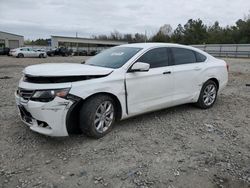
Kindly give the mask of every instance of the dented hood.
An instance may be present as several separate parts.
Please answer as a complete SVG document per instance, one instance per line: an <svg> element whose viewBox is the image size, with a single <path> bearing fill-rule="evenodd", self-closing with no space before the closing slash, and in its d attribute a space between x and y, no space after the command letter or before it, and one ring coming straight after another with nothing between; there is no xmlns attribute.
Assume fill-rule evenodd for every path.
<svg viewBox="0 0 250 188"><path fill-rule="evenodd" d="M46 77L47 76L51 77L66 76L87 76L96 75L96 76L109 74L114 70L110 68L108 68L100 67L82 64L70 63L49 63L47 64L42 64L29 66L25 68L23 72L25 75L36 76Z"/></svg>

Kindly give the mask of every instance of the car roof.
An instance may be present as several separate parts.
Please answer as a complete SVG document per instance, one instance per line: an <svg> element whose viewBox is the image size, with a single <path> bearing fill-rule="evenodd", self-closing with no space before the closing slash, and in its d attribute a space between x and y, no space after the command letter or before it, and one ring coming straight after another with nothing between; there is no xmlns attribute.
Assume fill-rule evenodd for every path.
<svg viewBox="0 0 250 188"><path fill-rule="evenodd" d="M135 43L131 44L125 44L120 46L127 47L133 47L142 48L146 48L161 47L183 47L185 48L190 46L187 46L183 45L172 43Z"/></svg>
<svg viewBox="0 0 250 188"><path fill-rule="evenodd" d="M176 47L188 49L193 50L207 56L207 57L210 56L210 55L199 49L191 46L178 44L174 43L134 43L132 44L128 44L120 45L120 47L128 47L143 48L145 50L152 49L150 48L165 47Z"/></svg>

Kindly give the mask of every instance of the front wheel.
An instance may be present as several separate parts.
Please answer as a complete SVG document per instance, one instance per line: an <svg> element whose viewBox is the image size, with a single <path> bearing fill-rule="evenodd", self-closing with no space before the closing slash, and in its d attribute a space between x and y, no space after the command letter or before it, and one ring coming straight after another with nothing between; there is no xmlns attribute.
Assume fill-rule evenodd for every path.
<svg viewBox="0 0 250 188"><path fill-rule="evenodd" d="M115 122L116 111L115 106L114 100L110 97L106 95L99 95L92 97L89 99L84 103L80 112L80 127L83 132L92 137L96 138L100 138L107 134L109 132L110 132Z"/></svg>
<svg viewBox="0 0 250 188"><path fill-rule="evenodd" d="M199 98L196 104L199 107L203 109L207 109L213 106L215 102L217 97L218 87L214 81L210 80L207 80L209 81L205 82L201 90Z"/></svg>

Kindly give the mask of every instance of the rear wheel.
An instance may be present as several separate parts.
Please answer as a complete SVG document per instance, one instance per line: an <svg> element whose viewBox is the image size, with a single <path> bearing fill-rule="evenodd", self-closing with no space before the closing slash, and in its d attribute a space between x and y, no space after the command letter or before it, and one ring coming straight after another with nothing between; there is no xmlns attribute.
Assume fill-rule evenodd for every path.
<svg viewBox="0 0 250 188"><path fill-rule="evenodd" d="M17 58L23 58L25 56L21 53L20 52L17 56Z"/></svg>
<svg viewBox="0 0 250 188"><path fill-rule="evenodd" d="M204 83L203 87L202 87L198 102L195 104L199 107L203 109L205 109L209 108L213 106L215 102L217 97L218 87L214 81L210 80L208 80L208 81Z"/></svg>
<svg viewBox="0 0 250 188"><path fill-rule="evenodd" d="M96 138L100 138L107 134L109 132L110 132L113 126L115 121L116 113L115 104L113 99L107 95L97 95L87 100L83 105L80 112L80 127L83 132L92 137Z"/></svg>

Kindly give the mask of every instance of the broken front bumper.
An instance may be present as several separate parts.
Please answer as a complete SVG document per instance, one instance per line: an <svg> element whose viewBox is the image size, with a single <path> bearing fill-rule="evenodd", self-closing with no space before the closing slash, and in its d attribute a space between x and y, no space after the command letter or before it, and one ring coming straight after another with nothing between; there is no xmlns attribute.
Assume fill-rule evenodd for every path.
<svg viewBox="0 0 250 188"><path fill-rule="evenodd" d="M38 102L32 101L30 100L26 101L21 97L15 93L15 97L20 116L22 121L30 127L30 129L34 131L45 135L52 136L68 136L68 134L66 126L66 121L67 113L72 105L74 101L63 99L64 98L55 97L54 101L44 103L42 102Z"/></svg>

